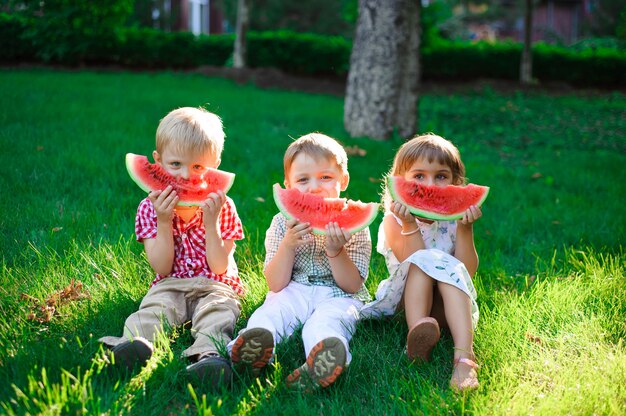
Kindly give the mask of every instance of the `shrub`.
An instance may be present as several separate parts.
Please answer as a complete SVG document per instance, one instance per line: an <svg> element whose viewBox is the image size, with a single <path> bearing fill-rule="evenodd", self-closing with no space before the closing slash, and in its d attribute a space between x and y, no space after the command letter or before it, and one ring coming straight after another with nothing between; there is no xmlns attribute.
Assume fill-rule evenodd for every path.
<svg viewBox="0 0 626 416"><path fill-rule="evenodd" d="M44 2L33 0L22 1L23 8L18 12L33 22L22 36L33 44L37 58L45 62L59 62L69 64L75 64L87 61L101 61L103 55L115 48L118 43L118 29L122 27L132 10L133 0L99 0L93 1L71 0L48 0Z"/></svg>
<svg viewBox="0 0 626 416"><path fill-rule="evenodd" d="M248 33L248 62L251 67L274 67L287 72L304 75L329 75L344 74L348 71L351 45L349 41L339 36L327 36L314 34L298 33L287 31L269 32Z"/></svg>
<svg viewBox="0 0 626 416"><path fill-rule="evenodd" d="M14 63L15 62L35 60L35 50L32 44L24 35L29 28L29 24L25 18L18 16L0 13L0 62Z"/></svg>
<svg viewBox="0 0 626 416"><path fill-rule="evenodd" d="M225 66L233 53L234 35L195 35L185 32L165 32L148 28L130 28L105 31L99 30L87 33L81 30L60 32L48 28L49 20L29 19L0 13L0 62L18 62L35 58L45 62L116 64L140 68L192 68L201 65ZM351 42L343 37L280 31L276 32L249 32L248 37L248 64L252 67L274 67L288 73L303 75L334 75L345 76L349 68ZM490 43L486 42L448 41L430 37L429 43L422 48L422 67L424 79L450 80L488 78L515 80L519 79L519 67L522 44L510 42ZM610 87L626 85L626 52L617 48L594 47L578 50L540 44L533 46L533 76L541 81L563 81L579 86L597 86Z"/></svg>

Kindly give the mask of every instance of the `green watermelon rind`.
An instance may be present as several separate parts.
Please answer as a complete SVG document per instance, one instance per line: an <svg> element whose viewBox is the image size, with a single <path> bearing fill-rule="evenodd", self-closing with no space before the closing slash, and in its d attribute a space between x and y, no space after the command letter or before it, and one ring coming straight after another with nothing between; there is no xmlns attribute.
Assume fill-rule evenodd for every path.
<svg viewBox="0 0 626 416"><path fill-rule="evenodd" d="M145 192L149 193L153 191L152 187L147 186L145 182L141 180L141 178L134 173L133 165L137 158L145 158L149 162L146 156L131 153L127 153L125 159L126 168L131 179ZM230 190L234 183L235 177L236 175L233 173L211 168L208 170L218 174L223 177L227 178L226 186L222 190L225 194ZM199 206L203 201L194 201L190 202L184 201L179 201L177 205L184 206Z"/></svg>
<svg viewBox="0 0 626 416"><path fill-rule="evenodd" d="M376 218L378 214L379 208L379 203L367 203L371 208L371 212L367 219L355 227L351 228L347 230L351 235L356 233L368 227ZM273 197L276 204L280 212L289 220L296 218L288 211L288 210L281 201L280 196L280 191L284 189L277 183L273 185ZM312 228L312 233L318 235L326 235L325 229Z"/></svg>
<svg viewBox="0 0 626 416"><path fill-rule="evenodd" d="M392 176L387 176L387 186L393 200L406 205L411 213L422 218L439 221L450 221L463 218L464 211L445 215L440 214L420 209L412 206L399 195L395 188L395 183ZM490 189L489 187L483 186L486 190L476 205L480 207L488 196Z"/></svg>

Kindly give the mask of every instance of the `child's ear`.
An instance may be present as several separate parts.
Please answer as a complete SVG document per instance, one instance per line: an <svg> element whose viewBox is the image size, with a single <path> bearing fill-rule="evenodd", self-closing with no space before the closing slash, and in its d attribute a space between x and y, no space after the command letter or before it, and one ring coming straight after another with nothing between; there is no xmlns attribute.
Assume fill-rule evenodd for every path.
<svg viewBox="0 0 626 416"><path fill-rule="evenodd" d="M161 158L159 154L155 149L152 154L153 158L155 162L156 163L161 164Z"/></svg>
<svg viewBox="0 0 626 416"><path fill-rule="evenodd" d="M347 173L345 173L342 178L340 184L341 182L341 190L342 192L346 190L349 183L349 174Z"/></svg>
<svg viewBox="0 0 626 416"><path fill-rule="evenodd" d="M290 188L290 185L288 180L286 178L283 183L286 189Z"/></svg>

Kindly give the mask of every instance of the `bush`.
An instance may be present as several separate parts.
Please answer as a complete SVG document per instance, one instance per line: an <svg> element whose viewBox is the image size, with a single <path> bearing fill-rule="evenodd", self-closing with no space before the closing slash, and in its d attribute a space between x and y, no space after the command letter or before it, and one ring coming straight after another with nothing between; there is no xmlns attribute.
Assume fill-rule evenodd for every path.
<svg viewBox="0 0 626 416"><path fill-rule="evenodd" d="M0 13L0 62L13 63L36 58L45 62L101 64L113 64L141 68L192 68L201 65L225 66L232 54L235 35L195 35L185 32L167 32L146 28L131 28L94 32L87 35L79 31L53 37L56 32L44 29L45 21L14 16ZM288 73L303 75L335 75L344 76L348 73L351 49L350 41L342 37L281 31L277 32L252 32L248 34L248 63L250 67L273 67ZM451 80L485 78L515 80L519 79L519 67L522 47L520 43L506 42L492 43L484 42L448 41L432 38L422 49L423 79ZM540 44L533 46L533 76L540 81L561 81L580 86L594 86L613 87L626 85L626 52L620 49L599 47L578 50Z"/></svg>
<svg viewBox="0 0 626 416"><path fill-rule="evenodd" d="M35 59L35 50L32 44L24 35L30 26L26 19L19 16L11 15L0 13L0 62L12 63L24 61L30 61Z"/></svg>
<svg viewBox="0 0 626 416"><path fill-rule="evenodd" d="M490 43L486 42L440 41L422 51L423 79L449 80L487 78L518 80L522 46L518 43L508 42ZM617 49L604 48L586 49L581 51L569 50L565 48L538 43L533 46L532 54L533 64L533 77L541 81L561 81L580 86L592 86L613 87L626 85L626 53Z"/></svg>
<svg viewBox="0 0 626 416"><path fill-rule="evenodd" d="M36 57L45 62L58 62L68 64L75 64L92 61L99 61L118 45L118 29L122 27L132 10L133 0L99 0L93 1L71 0L48 0L44 2L36 0L25 0L18 12L33 22L22 35L34 46Z"/></svg>
<svg viewBox="0 0 626 416"><path fill-rule="evenodd" d="M349 66L351 43L343 37L298 33L288 31L270 32L248 33L248 62L250 67L274 67L287 72L303 75L334 75L347 73Z"/></svg>

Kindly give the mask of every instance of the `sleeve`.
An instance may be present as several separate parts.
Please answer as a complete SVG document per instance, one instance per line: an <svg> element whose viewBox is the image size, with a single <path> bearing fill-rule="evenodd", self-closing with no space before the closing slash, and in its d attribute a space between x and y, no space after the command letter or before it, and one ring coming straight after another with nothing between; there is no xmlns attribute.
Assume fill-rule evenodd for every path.
<svg viewBox="0 0 626 416"><path fill-rule="evenodd" d="M136 241L141 242L147 238L156 238L157 232L157 226L156 213L152 204L148 198L144 198L139 205L137 211L135 222L135 227Z"/></svg>
<svg viewBox="0 0 626 416"><path fill-rule="evenodd" d="M286 232L286 218L281 214L276 214L273 219L269 227L266 232L265 243L266 255L264 265L265 267L270 262L276 253L278 249L280 243L284 237Z"/></svg>
<svg viewBox="0 0 626 416"><path fill-rule="evenodd" d="M227 197L227 199L220 213L220 228L222 240L240 240L244 238L242 223L238 215L233 200Z"/></svg>
<svg viewBox="0 0 626 416"><path fill-rule="evenodd" d="M369 227L367 227L353 235L350 241L346 246L346 250L350 258L356 266L362 278L366 280L368 276L372 247L372 245Z"/></svg>

